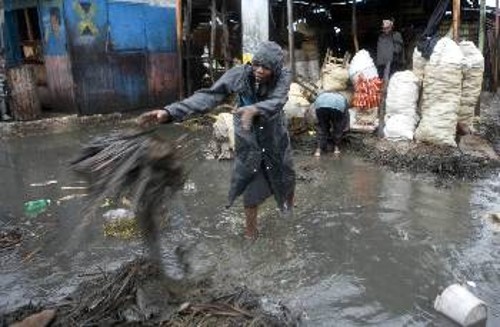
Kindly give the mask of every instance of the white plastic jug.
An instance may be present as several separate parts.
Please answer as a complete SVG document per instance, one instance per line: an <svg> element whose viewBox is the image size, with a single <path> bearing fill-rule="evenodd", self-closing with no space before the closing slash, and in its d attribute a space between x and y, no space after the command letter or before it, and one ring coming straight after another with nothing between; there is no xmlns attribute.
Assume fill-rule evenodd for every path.
<svg viewBox="0 0 500 327"><path fill-rule="evenodd" d="M435 299L434 306L435 309L453 320L462 326L469 326L480 322L486 320L487 316L487 308L486 304L475 296L464 287L459 284L453 284L448 287Z"/></svg>

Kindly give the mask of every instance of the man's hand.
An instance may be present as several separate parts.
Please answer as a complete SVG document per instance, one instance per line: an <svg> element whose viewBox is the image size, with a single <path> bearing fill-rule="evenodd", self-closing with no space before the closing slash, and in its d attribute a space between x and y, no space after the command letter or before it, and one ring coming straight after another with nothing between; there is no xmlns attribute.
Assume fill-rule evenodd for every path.
<svg viewBox="0 0 500 327"><path fill-rule="evenodd" d="M235 109L233 113L241 116L242 128L247 131L250 130L253 120L254 117L259 114L259 110L254 106L245 106L247 107L243 107Z"/></svg>
<svg viewBox="0 0 500 327"><path fill-rule="evenodd" d="M158 124L170 122L172 118L168 112L167 110L161 109L157 109L144 113L139 116L137 121L140 126L147 126L153 124Z"/></svg>

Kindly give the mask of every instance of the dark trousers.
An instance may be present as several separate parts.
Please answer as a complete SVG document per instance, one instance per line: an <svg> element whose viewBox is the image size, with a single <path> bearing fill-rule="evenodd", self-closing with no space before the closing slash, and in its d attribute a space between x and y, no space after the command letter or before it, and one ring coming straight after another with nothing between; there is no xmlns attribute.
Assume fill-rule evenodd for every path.
<svg viewBox="0 0 500 327"><path fill-rule="evenodd" d="M396 72L400 70L399 66L397 62L391 62L389 72L389 74L388 78L389 78ZM377 66L377 71L380 79L384 80L385 65L380 65L382 66Z"/></svg>
<svg viewBox="0 0 500 327"><path fill-rule="evenodd" d="M323 151L327 151L328 145L338 146L340 144L344 131L348 130L349 122L349 112L346 108L344 113L339 110L328 108L316 108L317 124L317 133L318 147Z"/></svg>

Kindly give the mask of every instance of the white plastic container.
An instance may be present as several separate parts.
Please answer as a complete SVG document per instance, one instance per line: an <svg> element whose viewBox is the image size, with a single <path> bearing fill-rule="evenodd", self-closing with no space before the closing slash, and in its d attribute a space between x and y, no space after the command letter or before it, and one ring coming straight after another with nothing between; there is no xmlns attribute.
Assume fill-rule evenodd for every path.
<svg viewBox="0 0 500 327"><path fill-rule="evenodd" d="M462 326L469 326L486 320L487 316L487 308L486 304L475 296L464 287L458 284L453 284L448 287L435 299L434 308Z"/></svg>

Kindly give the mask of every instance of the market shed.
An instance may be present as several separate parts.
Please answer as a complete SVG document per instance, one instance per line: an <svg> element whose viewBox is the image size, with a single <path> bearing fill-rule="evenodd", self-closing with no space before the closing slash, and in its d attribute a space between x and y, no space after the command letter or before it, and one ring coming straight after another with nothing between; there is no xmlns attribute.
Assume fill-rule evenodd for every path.
<svg viewBox="0 0 500 327"><path fill-rule="evenodd" d="M129 110L159 105L178 97L180 72L177 50L177 17L175 0L5 0L5 25L6 55L8 70L13 71L32 70L34 74L35 92L30 92L30 87L26 86L25 93L35 93L42 108L88 115ZM28 84L30 74L26 73L19 78ZM25 119L37 118L36 107L34 113ZM15 108L20 112L28 108Z"/></svg>

